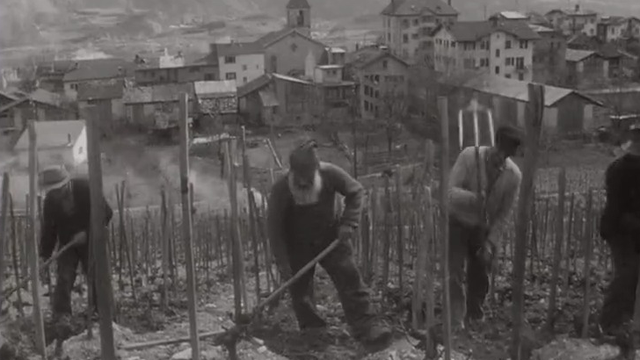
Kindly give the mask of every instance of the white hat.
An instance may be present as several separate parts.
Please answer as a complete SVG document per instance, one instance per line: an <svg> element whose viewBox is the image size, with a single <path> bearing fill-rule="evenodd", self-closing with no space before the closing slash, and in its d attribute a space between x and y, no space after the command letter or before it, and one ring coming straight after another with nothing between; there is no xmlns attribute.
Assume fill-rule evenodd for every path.
<svg viewBox="0 0 640 360"><path fill-rule="evenodd" d="M51 190L58 189L68 184L70 180L70 176L64 167L58 166L50 166L41 171L40 176L40 186L43 191L47 192Z"/></svg>

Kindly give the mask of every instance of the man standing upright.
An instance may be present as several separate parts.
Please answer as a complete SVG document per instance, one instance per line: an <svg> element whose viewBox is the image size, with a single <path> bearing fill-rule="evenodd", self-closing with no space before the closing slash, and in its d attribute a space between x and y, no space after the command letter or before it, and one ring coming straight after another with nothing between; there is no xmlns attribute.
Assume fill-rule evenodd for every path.
<svg viewBox="0 0 640 360"><path fill-rule="evenodd" d="M522 141L522 134L518 129L508 126L502 126L496 130L494 147L480 146L478 150L481 163L484 169L480 175L485 188L479 188L478 179L478 165L475 147L468 147L462 150L451 170L449 187L450 209L450 251L449 255L450 271L451 307L452 325L461 328L471 321L478 321L484 318L483 306L489 287L489 276L495 250L495 245L516 201L522 175L518 167L510 158L515 155ZM478 210L482 205L487 219L482 219ZM464 285L465 271L466 263L466 290ZM484 204L480 204L481 199L485 199Z"/></svg>
<svg viewBox="0 0 640 360"><path fill-rule="evenodd" d="M54 322L72 315L71 302L71 293L76 279L78 263L80 264L85 275L89 272L90 230L90 210L91 212L89 181L84 178L71 178L69 174L64 168L55 166L44 169L40 174L41 188L46 194L43 206L43 221L41 233L40 256L44 262L51 257L57 243L60 248L74 240L80 239L78 245L68 249L57 259L57 278L53 298L53 316ZM113 211L105 199L105 227L113 216ZM95 289L95 282L90 285L93 296L93 311L95 311L97 299Z"/></svg>
<svg viewBox="0 0 640 360"><path fill-rule="evenodd" d="M347 322L355 339L374 352L387 347L391 339L391 330L379 323L370 305L370 295L362 280L353 258L352 239L360 221L364 190L361 184L336 165L318 161L316 150L316 142L307 140L290 154L290 171L273 185L268 202L268 223L269 237L274 257L282 275L286 279L301 269L327 247L335 239L340 239L341 243L320 262L329 275L337 290ZM317 314L313 298L313 286L314 270L312 269L290 287L294 311L301 330L326 327L325 321ZM345 197L343 213L340 217L335 208L335 198L338 193Z"/></svg>
<svg viewBox="0 0 640 360"><path fill-rule="evenodd" d="M605 334L614 335L620 335L628 330L627 326L633 317L640 262L640 124L631 125L629 133L631 138L623 147L625 153L610 164L605 172L606 202L601 219L600 232L602 237L610 247L614 271L612 280L606 290L601 313L600 326Z"/></svg>

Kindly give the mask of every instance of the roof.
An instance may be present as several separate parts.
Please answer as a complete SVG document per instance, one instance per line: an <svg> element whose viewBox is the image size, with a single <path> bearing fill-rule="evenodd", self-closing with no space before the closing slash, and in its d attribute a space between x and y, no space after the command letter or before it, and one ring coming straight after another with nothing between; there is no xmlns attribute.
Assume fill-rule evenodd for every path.
<svg viewBox="0 0 640 360"><path fill-rule="evenodd" d="M537 33L545 33L556 32L558 31L554 29L549 27L537 24L529 24L529 27L534 31Z"/></svg>
<svg viewBox="0 0 640 360"><path fill-rule="evenodd" d="M599 47L598 54L601 56L608 59L620 57L624 55L621 53L616 45L611 43L606 43Z"/></svg>
<svg viewBox="0 0 640 360"><path fill-rule="evenodd" d="M528 24L521 22L500 23L496 24L490 21L468 21L464 22L457 22L448 29L456 40L461 42L476 41L498 31L504 32L512 35L521 40L533 40L540 39L540 36L528 26Z"/></svg>
<svg viewBox="0 0 640 360"><path fill-rule="evenodd" d="M544 15L547 16L554 13L559 13L563 14L567 16L592 16L597 15L597 13L591 10L582 10L578 5L576 8L567 10L559 9L555 9L551 10Z"/></svg>
<svg viewBox="0 0 640 360"><path fill-rule="evenodd" d="M519 101L528 102L528 82L505 78L505 77L488 74L484 74L475 77L465 82L463 86L474 90L517 100ZM602 103L594 99L587 95L572 89L563 88L546 85L543 85L545 98L544 101L546 107L554 106L557 102L569 95L574 94L581 97L595 105L602 106Z"/></svg>
<svg viewBox="0 0 640 360"><path fill-rule="evenodd" d="M110 84L99 84L83 83L78 86L78 92L77 99L78 101L97 100L108 100L121 98L123 97L124 89L125 84L123 80L118 80Z"/></svg>
<svg viewBox="0 0 640 360"><path fill-rule="evenodd" d="M48 105L54 107L61 107L62 102L62 98L59 94L53 93L43 89L39 88L27 96L19 99L0 108L0 114L10 109L28 101L32 101L41 104Z"/></svg>
<svg viewBox="0 0 640 360"><path fill-rule="evenodd" d="M336 47L330 47L329 50L332 53L346 53L346 50L342 48Z"/></svg>
<svg viewBox="0 0 640 360"><path fill-rule="evenodd" d="M337 64L329 64L327 65L318 65L317 67L321 69L337 69L345 67L343 66L345 65Z"/></svg>
<svg viewBox="0 0 640 360"><path fill-rule="evenodd" d="M119 77L132 76L137 66L133 62L129 62L122 59L112 58L107 59L84 60L76 62L77 68L65 74L63 80L65 82L78 82L91 80L117 78Z"/></svg>
<svg viewBox="0 0 640 360"><path fill-rule="evenodd" d="M494 15L498 15L506 19L513 20L521 19L524 20L529 18L528 16L519 12L513 11L503 11L496 14Z"/></svg>
<svg viewBox="0 0 640 360"><path fill-rule="evenodd" d="M62 120L60 121L38 121L34 123L38 149L49 149L73 146L80 136L85 128L85 120ZM29 146L28 129L25 129L15 145L13 150L28 150Z"/></svg>
<svg viewBox="0 0 640 360"><path fill-rule="evenodd" d="M566 49L566 53L565 57L566 61L575 62L579 62L597 53L593 52L595 51L582 50L570 49Z"/></svg>
<svg viewBox="0 0 640 360"><path fill-rule="evenodd" d="M219 95L236 94L237 92L236 82L233 80L223 80L219 81L198 81L194 82L194 89L195 95L202 97L206 95Z"/></svg>
<svg viewBox="0 0 640 360"><path fill-rule="evenodd" d="M307 0L289 0L288 4L286 6L287 9L310 9L310 6Z"/></svg>
<svg viewBox="0 0 640 360"><path fill-rule="evenodd" d="M194 87L192 83L187 83L183 84L160 84L156 85L132 87L126 88L123 97L123 102L126 104L142 104L149 103L172 102L179 101L179 95L186 92L191 98L194 94Z"/></svg>
<svg viewBox="0 0 640 360"><path fill-rule="evenodd" d="M414 16L426 13L431 13L435 15L447 16L448 15L458 15L458 13L452 6L441 0L396 0L391 2L388 6L384 8L381 14L391 16Z"/></svg>
<svg viewBox="0 0 640 360"><path fill-rule="evenodd" d="M605 17L601 18L599 24L615 26L621 25L625 25L628 23L628 19L624 17L618 16L607 16L609 17Z"/></svg>
<svg viewBox="0 0 640 360"><path fill-rule="evenodd" d="M355 52L348 55L347 63L352 66L356 68L361 69L366 67L372 64L381 59L389 57L397 61L406 66L409 66L405 61L389 52L381 49L376 46L371 46L369 47L365 47Z"/></svg>
<svg viewBox="0 0 640 360"><path fill-rule="evenodd" d="M218 43L213 46L212 45L212 49L218 57L233 56L249 55L254 54L264 54L264 49L262 45L258 43L254 42L233 42L231 43Z"/></svg>
<svg viewBox="0 0 640 360"><path fill-rule="evenodd" d="M325 48L326 46L320 42L304 34L297 29L293 28L284 28L277 31L270 32L262 36L254 42L265 48L278 41L294 33L296 36L300 36Z"/></svg>
<svg viewBox="0 0 640 360"><path fill-rule="evenodd" d="M11 101L16 101L20 99L14 94L12 94L4 91L0 91L0 96L6 98Z"/></svg>
<svg viewBox="0 0 640 360"><path fill-rule="evenodd" d="M276 73L272 73L273 78L286 81L299 83L300 84L308 85L312 85L312 82L304 80L289 76Z"/></svg>
<svg viewBox="0 0 640 360"><path fill-rule="evenodd" d="M266 86L271 82L273 78L270 74L263 74L257 78L250 81L242 86L238 88L238 97L243 97L249 94Z"/></svg>

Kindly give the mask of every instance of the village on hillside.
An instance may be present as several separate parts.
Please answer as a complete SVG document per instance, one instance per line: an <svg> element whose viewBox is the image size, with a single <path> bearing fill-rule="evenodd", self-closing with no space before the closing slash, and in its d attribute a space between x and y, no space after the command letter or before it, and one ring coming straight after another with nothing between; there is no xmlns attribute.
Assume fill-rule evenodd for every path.
<svg viewBox="0 0 640 360"><path fill-rule="evenodd" d="M289 169L288 156L303 137L316 139L319 159L338 165L364 186L361 225L353 230L353 256L372 295L372 302L399 335L383 359L516 359L507 342L514 325L524 329L520 340L522 359L607 359L619 349L588 341L592 312L603 303L601 294L614 266L604 241L597 242L606 167L621 153L627 130L640 121L640 18L594 13L580 2L546 12L495 11L480 21L465 21L451 0L391 0L377 12L377 26L349 38L318 36L311 0L288 0L281 10L286 24L278 30L211 41L205 53L168 46L159 53L129 51L124 40L116 56L106 51L99 56L76 58L42 54L17 65L0 64L0 170L9 180L8 199L2 198L2 238L0 256L0 278L7 278L0 301L0 360L40 359L36 351L60 352L64 330L64 352L69 360L100 358L100 334L85 337L89 325L83 314L89 292L83 277L73 289L74 322L62 331L50 323L49 304L44 305L43 335L26 314L37 311L25 278L40 265L27 262L31 242L42 229L30 222L42 213L30 194L30 123L36 132L37 167L62 166L72 175L88 175L88 121L99 128L104 195L115 212L105 236L114 292L113 341L122 360L188 360L193 349L185 343L201 344L202 359L331 360L382 360L382 355L365 354L343 325L344 316L325 269L316 273L318 309L329 325L325 333L299 332L290 306L274 304L258 309L284 281L274 262L268 230L267 201L272 184ZM498 249L488 295L487 320L465 335L453 334L456 342L444 352L445 307L438 294L445 292L443 235L450 224L440 209L446 198L437 172L452 164L466 145L489 145L499 124L527 130L536 114L534 99L540 107L541 131L530 190L530 216L511 216ZM527 294L521 301L523 324L513 325L510 309L516 301L512 284L518 247L523 245ZM180 159L181 98L187 94L188 154ZM52 296L56 267L42 273L41 298ZM252 327L239 321L254 308L264 312ZM19 344L13 358L3 352L3 343ZM515 155L513 164L524 170L523 152ZM242 329L229 348L228 333ZM533 88L542 89L544 96L530 97ZM482 129L471 130L480 113ZM194 340L198 331L206 333L207 340ZM188 162L189 173L185 177L180 166ZM47 339L40 345L32 333Z"/></svg>

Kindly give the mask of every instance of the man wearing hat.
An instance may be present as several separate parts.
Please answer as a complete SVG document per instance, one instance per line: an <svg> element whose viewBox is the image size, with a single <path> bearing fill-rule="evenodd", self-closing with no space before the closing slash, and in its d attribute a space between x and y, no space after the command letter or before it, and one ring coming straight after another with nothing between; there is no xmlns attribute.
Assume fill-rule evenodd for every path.
<svg viewBox="0 0 640 360"><path fill-rule="evenodd" d="M370 304L370 295L361 278L360 273L354 261L351 241L360 221L364 195L364 190L361 184L338 166L319 161L316 152L317 144L311 140L303 143L291 152L289 159L290 168L287 174L274 183L268 201L268 229L272 250L281 274L286 279L301 269L337 238L341 240L340 245L319 263L329 275L337 290L342 307L353 337L371 351L381 350L389 345L392 335L391 330L379 322ZM326 322L317 314L313 298L313 288L314 268L291 286L290 290L294 312L301 330L325 328ZM344 196L344 209L340 215L334 206L337 193Z"/></svg>
<svg viewBox="0 0 640 360"><path fill-rule="evenodd" d="M88 178L71 178L68 172L62 167L55 166L46 168L40 173L41 190L46 193L43 206L43 219L40 248L40 256L44 262L51 257L56 245L60 248L74 240L80 240L78 244L61 254L57 260L57 280L53 296L53 316L55 320L65 316L71 316L71 292L75 282L78 264L82 265L83 272L87 275L89 268L89 247L88 242L90 231L90 191ZM109 223L114 212L104 198L105 212L105 226ZM91 287L94 301L94 312L97 298L94 283Z"/></svg>
<svg viewBox="0 0 640 360"><path fill-rule="evenodd" d="M622 146L624 153L609 165L605 174L606 201L600 224L600 235L610 247L614 271L612 280L606 290L601 313L600 326L605 333L614 335L624 330L633 316L640 259L640 124L635 124L630 127L629 134L629 141Z"/></svg>
<svg viewBox="0 0 640 360"><path fill-rule="evenodd" d="M519 129L509 126L500 126L495 133L495 147L480 146L478 150L481 163L481 177L484 188L478 189L478 166L475 147L468 147L462 150L451 170L449 182L450 214L450 250L449 254L452 324L459 329L464 328L466 323L476 323L484 318L483 306L489 287L489 277L496 243L501 235L517 197L522 175L518 167L510 158L515 155L522 142L522 134ZM483 194L485 219L479 217L479 193ZM463 284L466 276L466 288Z"/></svg>

